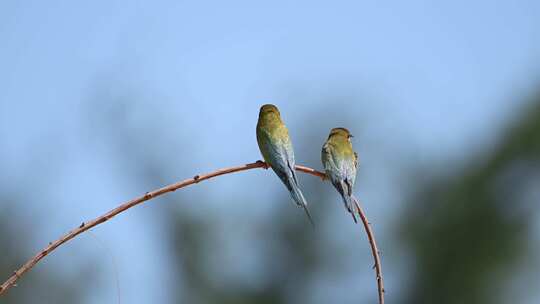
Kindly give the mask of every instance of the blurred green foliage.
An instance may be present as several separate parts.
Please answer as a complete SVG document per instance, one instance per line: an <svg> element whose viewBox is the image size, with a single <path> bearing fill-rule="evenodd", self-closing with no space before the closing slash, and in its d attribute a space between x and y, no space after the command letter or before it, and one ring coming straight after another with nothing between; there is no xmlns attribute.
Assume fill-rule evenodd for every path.
<svg viewBox="0 0 540 304"><path fill-rule="evenodd" d="M480 155L471 155L463 169L451 175L430 181L427 185L420 185L419 194L410 200L400 228L403 243L412 250L414 258L412 283L404 303L418 304L427 303L503 303L503 292L517 266L529 249L530 229L534 221L535 210L539 205L537 199L523 194L540 188L538 177L540 173L540 94L505 133L501 135L499 143Z"/></svg>

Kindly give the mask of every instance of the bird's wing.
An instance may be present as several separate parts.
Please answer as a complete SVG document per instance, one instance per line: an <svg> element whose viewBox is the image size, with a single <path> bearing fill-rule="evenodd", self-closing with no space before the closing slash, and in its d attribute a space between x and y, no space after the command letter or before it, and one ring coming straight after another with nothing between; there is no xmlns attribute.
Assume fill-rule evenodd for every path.
<svg viewBox="0 0 540 304"><path fill-rule="evenodd" d="M335 164L333 162L331 149L327 141L325 143L322 148L321 154L321 158L325 171L330 172L335 170L336 168Z"/></svg>
<svg viewBox="0 0 540 304"><path fill-rule="evenodd" d="M325 168L329 173L331 179L336 183L341 185L347 194L351 195L355 180L356 174L356 156L354 153L352 157L345 155L345 156L336 151L335 147L328 143L323 146L322 155L323 161Z"/></svg>
<svg viewBox="0 0 540 304"><path fill-rule="evenodd" d="M356 152L353 152L352 157L349 157L345 158L344 163L344 170L345 182L347 183L349 190L349 194L352 195L352 190L355 182L358 163L358 157Z"/></svg>
<svg viewBox="0 0 540 304"><path fill-rule="evenodd" d="M288 168L292 176L294 182L297 186L299 185L296 172L295 169L295 161L294 152L290 138L288 136L284 138L283 137L282 142L281 149Z"/></svg>
<svg viewBox="0 0 540 304"><path fill-rule="evenodd" d="M343 164L337 156L334 148L331 144L325 143L322 149L322 159L325 169L329 174L330 179L337 182L344 179L343 172Z"/></svg>
<svg viewBox="0 0 540 304"><path fill-rule="evenodd" d="M283 152L282 144L277 140L273 139L269 133L262 130L259 134L260 139L259 143L263 149L263 155L265 159L271 166L284 171L288 168L287 166L287 162L285 154Z"/></svg>

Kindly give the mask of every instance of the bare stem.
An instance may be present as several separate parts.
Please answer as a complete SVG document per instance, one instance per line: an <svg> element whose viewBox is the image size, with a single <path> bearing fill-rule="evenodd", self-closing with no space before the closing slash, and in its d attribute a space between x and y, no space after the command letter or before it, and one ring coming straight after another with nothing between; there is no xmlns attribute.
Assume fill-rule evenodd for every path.
<svg viewBox="0 0 540 304"><path fill-rule="evenodd" d="M0 295L4 294L7 290L13 286L20 277L30 270L42 259L57 248L80 234L94 227L107 221L130 208L164 194L206 180L222 175L258 168L268 169L267 164L261 161L256 162L234 167L220 169L210 173L198 175L193 177L164 187L147 193L141 196L124 203L101 216L87 222L82 223L76 228L70 231L58 239L50 243L18 269L0 286ZM369 223L362 209L358 206L359 212L368 236L374 258L379 292L379 300L380 304L384 304L382 277L379 253L376 246L375 239L369 225ZM324 180L326 176L324 173L308 167L298 165L294 168L299 171L319 177Z"/></svg>
<svg viewBox="0 0 540 304"><path fill-rule="evenodd" d="M374 234L371 228L371 224L368 220L363 210L355 197L353 196L354 201L357 209L360 216L367 235L370 244L373 257L375 262L374 265L375 270L378 289L379 304L384 304L384 292L385 292L383 279L382 272L382 267L380 259L380 253L377 246Z"/></svg>

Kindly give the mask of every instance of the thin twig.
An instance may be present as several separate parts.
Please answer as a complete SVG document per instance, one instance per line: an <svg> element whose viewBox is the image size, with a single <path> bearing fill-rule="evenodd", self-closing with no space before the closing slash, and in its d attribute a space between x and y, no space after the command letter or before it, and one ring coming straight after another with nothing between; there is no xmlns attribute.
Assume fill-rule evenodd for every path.
<svg viewBox="0 0 540 304"><path fill-rule="evenodd" d="M378 295L380 304L384 304L384 295L385 291L382 273L382 265L380 259L380 253L377 246L374 234L371 228L371 224L368 220L363 210L355 197L353 196L354 201L357 209L360 216L367 235L370 244L373 257L375 262L374 267L375 269L378 288Z"/></svg>
<svg viewBox="0 0 540 304"><path fill-rule="evenodd" d="M161 195L209 179L222 175L258 168L268 169L268 165L260 160L256 162L234 167L220 169L210 173L206 174L197 175L192 178L181 181L147 193L139 197L124 203L118 207L88 222L84 222L78 227L70 231L58 239L50 243L43 249L12 274L0 287L0 295L4 294L7 290L13 286L20 277L30 270L42 259L57 248L80 234L98 225L107 221L130 208ZM358 210L364 224L372 250L375 261L376 272L379 292L379 300L380 304L384 304L383 292L384 292L379 254L374 237L366 217L362 210L358 205ZM294 168L299 171L313 175L325 180L326 176L324 173L308 167L298 165Z"/></svg>

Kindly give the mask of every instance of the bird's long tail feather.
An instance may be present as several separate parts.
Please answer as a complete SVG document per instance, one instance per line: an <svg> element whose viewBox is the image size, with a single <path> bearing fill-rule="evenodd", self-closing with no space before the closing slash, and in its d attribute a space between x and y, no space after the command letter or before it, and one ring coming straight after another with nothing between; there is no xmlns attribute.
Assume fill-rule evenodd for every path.
<svg viewBox="0 0 540 304"><path fill-rule="evenodd" d="M298 187L294 186L293 186L290 191L291 196L297 205L302 207L304 210L312 226L315 227L315 225L313 219L307 206L307 203L301 191Z"/></svg>
<svg viewBox="0 0 540 304"><path fill-rule="evenodd" d="M313 228L315 227L315 225L313 219L311 215L307 206L308 205L304 205L302 206Z"/></svg>
<svg viewBox="0 0 540 304"><path fill-rule="evenodd" d="M356 217L356 214L358 211L355 200L354 195L342 194L342 196L345 206L347 209L347 210L351 215L355 223L358 223L358 221Z"/></svg>

